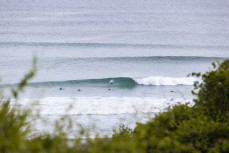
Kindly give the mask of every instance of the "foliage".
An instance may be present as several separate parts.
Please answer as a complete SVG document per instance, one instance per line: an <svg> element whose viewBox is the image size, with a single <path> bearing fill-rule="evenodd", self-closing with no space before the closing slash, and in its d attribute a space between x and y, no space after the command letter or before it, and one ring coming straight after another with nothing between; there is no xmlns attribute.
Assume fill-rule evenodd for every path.
<svg viewBox="0 0 229 153"><path fill-rule="evenodd" d="M31 128L29 123L27 119L31 111L27 110L21 110L16 108L18 107L11 107L12 104L9 99L2 98L0 101L0 152L3 153L8 153L8 152L12 153L17 152L20 150L24 150L27 146L26 147L27 138L30 132L31 132L30 128ZM28 80L34 76L35 72L35 65L36 61L34 59L33 67L25 76L19 84L17 88L16 89L12 89L12 94L16 99L17 97L19 92L22 91L26 84Z"/></svg>
<svg viewBox="0 0 229 153"><path fill-rule="evenodd" d="M199 90L197 94L198 99L196 101L196 106L201 109L202 109L210 116L215 120L219 120L223 121L228 120L229 106L229 60L226 60L216 69L212 71L206 73L202 75L202 78L203 82L196 87L200 89ZM216 68L216 64L213 64L213 67Z"/></svg>
<svg viewBox="0 0 229 153"><path fill-rule="evenodd" d="M229 122L228 118L229 106L228 96L229 80L229 60L227 60L217 66L213 65L215 70L202 74L192 74L203 78L201 83L196 82L195 86L197 98L193 107L189 106L189 104L178 104L172 107L170 107L164 112L159 113L145 124L137 123L136 128L132 130L123 125L118 129L114 131L112 137L94 138L87 137L83 140L81 136L77 138L69 140L67 135L64 131L63 121L57 122L55 129L57 129L51 134L45 133L41 135L31 136L31 127L28 121L28 117L30 117L30 111L26 110L22 110L13 106L10 101L6 99L2 99L0 103L0 153L15 153L19 152L34 153L101 153L126 153L130 152L143 153L150 153L155 152L162 153L167 152L178 153L182 152L186 153L215 152L229 152ZM22 91L29 79L35 74L35 66L32 69L19 85L19 87L13 90L13 94L16 98L18 94L21 90ZM83 135L85 131L81 131Z"/></svg>
<svg viewBox="0 0 229 153"><path fill-rule="evenodd" d="M1 153L12 152L12 153L22 149L25 147L25 143L26 137L29 132L30 128L29 124L26 121L26 119L28 115L28 112L19 112L13 108L14 109L10 109L10 103L8 100L0 104L0 151Z"/></svg>

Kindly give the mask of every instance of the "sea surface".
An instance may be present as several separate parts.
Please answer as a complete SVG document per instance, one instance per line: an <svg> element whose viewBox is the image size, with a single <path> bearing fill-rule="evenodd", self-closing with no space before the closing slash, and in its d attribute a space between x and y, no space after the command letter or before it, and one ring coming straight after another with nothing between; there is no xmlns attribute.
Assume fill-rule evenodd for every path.
<svg viewBox="0 0 229 153"><path fill-rule="evenodd" d="M68 115L76 122L86 127L94 127L99 134L111 134L113 128L117 128L121 123L133 128L136 122L145 122L149 117L153 117L155 113L162 111L167 107L178 103L191 102L194 97L192 96L193 82L199 80L187 75L193 72L205 72L210 70L212 61L222 61L229 58L229 0L224 0L38 0L0 0L0 65L1 87L7 85L13 88L31 67L33 56L38 59L36 76L32 79L24 92L20 94L19 99L11 101L27 108L39 109L42 116L49 119L46 126L36 122L37 131L52 130L51 125L54 124L53 120L63 115ZM72 135L78 129L72 129Z"/></svg>

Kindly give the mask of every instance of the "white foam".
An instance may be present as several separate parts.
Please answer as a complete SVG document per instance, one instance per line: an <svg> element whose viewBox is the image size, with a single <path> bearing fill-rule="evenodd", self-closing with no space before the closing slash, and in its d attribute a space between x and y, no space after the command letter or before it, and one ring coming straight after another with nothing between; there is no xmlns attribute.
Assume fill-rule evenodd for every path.
<svg viewBox="0 0 229 153"><path fill-rule="evenodd" d="M105 115L114 114L112 115L124 114L152 113L161 111L170 105L173 105L179 102L183 103L187 101L183 99L177 99L173 100L167 99L158 99L151 97L46 97L48 98L36 99L21 99L17 100L17 104L23 107L30 108L34 110L39 109L41 114L48 115L62 115L66 114L73 115ZM73 106L69 109L70 104Z"/></svg>
<svg viewBox="0 0 229 153"><path fill-rule="evenodd" d="M24 99L12 100L12 105L16 104L21 106L25 108L31 108L36 114L36 110L39 110L42 119L43 118L47 121L43 123L43 120L37 120L33 123L38 133L47 132L52 132L54 125L55 121L59 119L60 115L68 115L74 122L74 127L69 131L68 129L68 137L73 138L80 128L76 126L80 124L80 127L84 127L91 130L90 133L90 137L92 137L96 134L103 136L107 135L111 136L113 132L112 128L118 128L119 124L124 124L132 129L136 126L136 122L140 122L145 123L148 119L148 117L152 117L153 114L159 112L164 111L164 109L179 102L183 103L187 102L191 102L191 100L177 99L172 100L168 99L159 99L152 97L46 97L48 98L36 99ZM72 109L68 109L70 105L72 105Z"/></svg>
<svg viewBox="0 0 229 153"><path fill-rule="evenodd" d="M157 76L159 77L153 76L149 77L137 79L133 79L139 84L144 85L154 85L158 86L163 85L172 85L170 86L179 85L193 85L195 81L200 81L199 79L192 77L165 77Z"/></svg>

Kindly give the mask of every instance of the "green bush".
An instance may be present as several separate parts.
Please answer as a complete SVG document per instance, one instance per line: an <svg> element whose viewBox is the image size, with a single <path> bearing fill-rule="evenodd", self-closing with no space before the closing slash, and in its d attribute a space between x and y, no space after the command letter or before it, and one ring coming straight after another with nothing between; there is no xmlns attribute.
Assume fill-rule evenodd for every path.
<svg viewBox="0 0 229 153"><path fill-rule="evenodd" d="M199 90L197 94L196 107L203 109L205 113L210 116L215 120L219 120L224 121L229 119L228 112L229 114L229 60L227 60L220 64L218 68L212 71L206 73L202 75L202 78L203 82L197 87ZM214 68L216 68L216 64L213 64Z"/></svg>
<svg viewBox="0 0 229 153"><path fill-rule="evenodd" d="M30 131L30 127L26 120L27 116L28 116L28 112L20 112L13 108L14 109L10 109L10 102L8 101L1 101L0 110L0 152L3 153L11 152L13 153L23 149L25 147L26 147L24 142L25 142L27 135Z"/></svg>

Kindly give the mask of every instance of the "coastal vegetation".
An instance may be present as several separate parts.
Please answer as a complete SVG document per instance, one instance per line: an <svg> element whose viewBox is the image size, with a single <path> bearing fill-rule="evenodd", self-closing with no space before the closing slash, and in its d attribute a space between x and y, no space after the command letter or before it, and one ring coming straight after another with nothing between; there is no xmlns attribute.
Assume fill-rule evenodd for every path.
<svg viewBox="0 0 229 153"><path fill-rule="evenodd" d="M65 128L71 128L70 121L67 127L63 119L56 123L53 133L34 134L33 128L30 123L39 116L31 115L31 111L19 108L16 104L12 106L10 99L1 94L0 111L0 153L16 153L20 152L33 153L99 153L107 152L114 153L122 153L133 152L137 153L168 152L178 153L183 152L191 153L210 152L217 152L225 153L229 152L229 59L221 63L214 63L212 70L204 74L196 73L192 73L193 76L199 77L203 80L200 82L195 82L193 93L196 97L193 104L179 104L170 107L165 111L157 114L145 124L141 123L137 123L137 125L133 130L125 126L120 126L119 130L114 130L112 137L97 137L93 138L87 137L83 137L87 131L81 129L79 136L74 139L69 139ZM36 69L35 64L32 69L25 76L15 89L11 89L13 98L17 98L18 94L23 90L29 80L34 76Z"/></svg>

